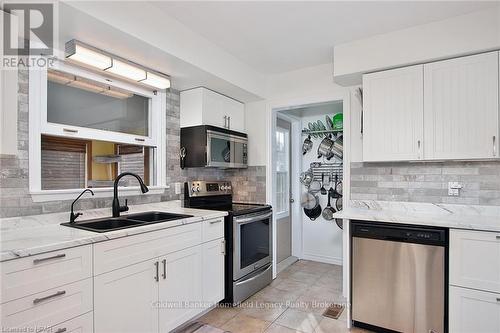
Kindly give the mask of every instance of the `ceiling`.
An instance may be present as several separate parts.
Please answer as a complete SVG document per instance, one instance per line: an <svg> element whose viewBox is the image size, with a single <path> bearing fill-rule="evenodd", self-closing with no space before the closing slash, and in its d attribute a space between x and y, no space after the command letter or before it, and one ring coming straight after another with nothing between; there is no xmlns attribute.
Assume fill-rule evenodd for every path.
<svg viewBox="0 0 500 333"><path fill-rule="evenodd" d="M499 5L497 1L332 1L323 2L301 1L205 1L201 2L191 1L155 1L150 3L188 27L263 74L275 74L331 62L334 45L444 19Z"/></svg>

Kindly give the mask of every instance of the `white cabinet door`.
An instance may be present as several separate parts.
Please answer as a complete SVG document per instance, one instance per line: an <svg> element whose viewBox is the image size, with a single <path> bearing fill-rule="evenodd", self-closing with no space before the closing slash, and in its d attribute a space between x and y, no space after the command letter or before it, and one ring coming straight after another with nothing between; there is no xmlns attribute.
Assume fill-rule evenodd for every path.
<svg viewBox="0 0 500 333"><path fill-rule="evenodd" d="M223 127L223 128L227 126L227 115L224 109L225 105L224 104L226 97L205 88L200 88L203 89L203 104L202 109L203 117L202 115L204 125L210 125L219 127Z"/></svg>
<svg viewBox="0 0 500 333"><path fill-rule="evenodd" d="M424 153L425 159L473 159L494 158L498 157L499 114L498 103L499 88L498 81L498 52L487 53L431 63L424 65Z"/></svg>
<svg viewBox="0 0 500 333"><path fill-rule="evenodd" d="M228 117L228 128L231 130L241 132L245 132L244 104L229 98L225 98L223 102L223 108L224 112Z"/></svg>
<svg viewBox="0 0 500 333"><path fill-rule="evenodd" d="M363 102L363 161L384 161L417 160L422 158L423 116L423 65L419 65L364 75L363 80L364 97Z"/></svg>
<svg viewBox="0 0 500 333"><path fill-rule="evenodd" d="M449 332L458 333L496 333L500 332L500 294L491 293L457 287L450 287L449 312Z"/></svg>
<svg viewBox="0 0 500 333"><path fill-rule="evenodd" d="M160 258L160 283L159 296L160 312L159 317L160 321L160 332L165 333L169 332L201 312L203 308L200 304L202 301L202 280L203 278L201 269L202 263L201 244L187 249L172 253Z"/></svg>
<svg viewBox="0 0 500 333"><path fill-rule="evenodd" d="M235 131L245 132L245 115L244 104L233 99L213 91L206 88L201 87L180 92L180 127L186 127L204 125L210 125L222 128L228 128Z"/></svg>
<svg viewBox="0 0 500 333"><path fill-rule="evenodd" d="M449 268L450 276L450 284L458 286L500 293L500 233L458 230L450 230Z"/></svg>
<svg viewBox="0 0 500 333"><path fill-rule="evenodd" d="M149 260L109 272L95 277L94 280L94 317L95 333L108 333L113 332L122 333L127 332L134 333L138 332L149 333L158 333L158 310L156 306L158 298L159 283L155 280L156 274L156 268L155 264L158 260Z"/></svg>
<svg viewBox="0 0 500 333"><path fill-rule="evenodd" d="M217 239L204 244L202 252L203 254L203 301L207 303L208 306L214 305L223 299L225 294L224 289L224 273L225 243L223 239Z"/></svg>

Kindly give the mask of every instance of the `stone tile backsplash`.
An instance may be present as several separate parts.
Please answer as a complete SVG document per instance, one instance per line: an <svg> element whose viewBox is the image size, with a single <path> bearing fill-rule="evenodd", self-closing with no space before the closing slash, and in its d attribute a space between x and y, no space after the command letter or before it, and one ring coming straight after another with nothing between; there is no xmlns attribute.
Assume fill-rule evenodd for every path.
<svg viewBox="0 0 500 333"><path fill-rule="evenodd" d="M265 203L266 170L264 166L255 166L240 170L224 170L200 168L181 170L179 164L180 132L180 91L172 90L167 93L166 111L167 115L167 184L172 185L163 194L149 195L123 196L129 199L129 204L138 204L180 199L184 196L175 194L175 188L174 183L197 179L205 180L220 179L232 181L235 189L234 199L238 201L260 203ZM18 72L18 141L18 155L0 155L0 217L8 217L68 211L72 200L42 202L33 202L29 193L28 154L28 128L28 70L20 68ZM76 209L89 209L111 207L112 198L98 198L94 199L82 198L77 205Z"/></svg>
<svg viewBox="0 0 500 333"><path fill-rule="evenodd" d="M486 205L500 205L500 162L494 161L472 161L468 162L454 161L443 162L413 163L405 162L383 163L351 163L351 200L362 200L397 201L435 203ZM448 182L458 182L463 186L459 196L448 196Z"/></svg>

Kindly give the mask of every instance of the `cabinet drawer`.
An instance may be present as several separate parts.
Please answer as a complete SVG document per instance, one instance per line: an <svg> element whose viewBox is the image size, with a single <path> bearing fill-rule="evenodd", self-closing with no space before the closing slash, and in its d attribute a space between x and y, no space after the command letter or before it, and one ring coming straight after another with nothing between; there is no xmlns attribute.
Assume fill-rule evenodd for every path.
<svg viewBox="0 0 500 333"><path fill-rule="evenodd" d="M450 284L457 286L471 288L493 292L500 293L500 233L475 231L450 230Z"/></svg>
<svg viewBox="0 0 500 333"><path fill-rule="evenodd" d="M49 329L49 332L56 333L93 333L93 312L88 312L88 313L64 322L60 324L54 326Z"/></svg>
<svg viewBox="0 0 500 333"><path fill-rule="evenodd" d="M77 282L65 285L9 302L5 303L0 306L2 319L2 327L7 328L30 329L36 327L50 327L81 315L82 314L92 311L92 279L88 278Z"/></svg>
<svg viewBox="0 0 500 333"><path fill-rule="evenodd" d="M224 218L222 217L223 218L219 218L206 221L203 222L203 242L207 242L213 240L224 237Z"/></svg>
<svg viewBox="0 0 500 333"><path fill-rule="evenodd" d="M186 248L200 244L202 241L202 223L194 223L161 230L121 238L100 243L94 244L94 274L97 275L134 264L143 261L157 257Z"/></svg>
<svg viewBox="0 0 500 333"><path fill-rule="evenodd" d="M449 331L455 333L487 333L500 332L500 294L486 292L450 286L449 317Z"/></svg>
<svg viewBox="0 0 500 333"><path fill-rule="evenodd" d="M2 303L30 295L59 286L87 278L92 275L92 261L91 245L86 245L42 254L3 262L1 264Z"/></svg>

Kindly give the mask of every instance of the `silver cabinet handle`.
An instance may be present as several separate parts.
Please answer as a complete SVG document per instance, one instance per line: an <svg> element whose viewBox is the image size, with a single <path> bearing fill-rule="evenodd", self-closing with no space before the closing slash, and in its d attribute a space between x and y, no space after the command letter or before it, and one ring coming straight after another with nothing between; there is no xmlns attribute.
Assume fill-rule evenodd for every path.
<svg viewBox="0 0 500 333"><path fill-rule="evenodd" d="M500 235L497 235L496 238L498 240L500 240Z"/></svg>
<svg viewBox="0 0 500 333"><path fill-rule="evenodd" d="M494 136L492 137L493 145L493 156L496 156L496 136Z"/></svg>
<svg viewBox="0 0 500 333"><path fill-rule="evenodd" d="M227 128L230 129L231 127L231 117L228 117L228 124Z"/></svg>
<svg viewBox="0 0 500 333"><path fill-rule="evenodd" d="M222 222L222 220L220 219L216 220L209 221L210 224L214 224Z"/></svg>
<svg viewBox="0 0 500 333"><path fill-rule="evenodd" d="M36 259L33 260L33 264L38 264L47 261L57 259L63 258L67 255L65 254L60 254L49 257Z"/></svg>
<svg viewBox="0 0 500 333"><path fill-rule="evenodd" d="M156 273L154 278L157 283L159 280L159 262L157 261L153 264L155 265L155 269Z"/></svg>
<svg viewBox="0 0 500 333"><path fill-rule="evenodd" d="M225 114L224 119L224 128L228 128L227 122L227 118L228 118Z"/></svg>
<svg viewBox="0 0 500 333"><path fill-rule="evenodd" d="M164 259L162 260L163 266L163 271L162 278L165 279L166 279L167 273L166 263L166 259Z"/></svg>
<svg viewBox="0 0 500 333"><path fill-rule="evenodd" d="M417 141L418 149L418 159L421 159L421 140L419 140Z"/></svg>
<svg viewBox="0 0 500 333"><path fill-rule="evenodd" d="M234 218L236 219L232 220L238 224L245 224L255 222L261 220L267 219L271 217L272 217L273 213L272 212L268 212L270 213L254 215L250 217L244 218Z"/></svg>
<svg viewBox="0 0 500 333"><path fill-rule="evenodd" d="M221 253L222 255L226 255L226 242L227 241L223 240L221 242Z"/></svg>
<svg viewBox="0 0 500 333"><path fill-rule="evenodd" d="M143 138L135 138L135 141L139 142L143 142L146 140Z"/></svg>
<svg viewBox="0 0 500 333"><path fill-rule="evenodd" d="M61 328L55 331L54 333L62 333L67 331L67 328L63 327L65 328Z"/></svg>
<svg viewBox="0 0 500 333"><path fill-rule="evenodd" d="M500 298L496 298L496 301L499 302L500 302Z"/></svg>
<svg viewBox="0 0 500 333"><path fill-rule="evenodd" d="M75 129L63 128L63 131L69 133L78 133L78 130Z"/></svg>
<svg viewBox="0 0 500 333"><path fill-rule="evenodd" d="M51 299L55 297L61 296L67 293L65 292L67 291L62 290L64 291L58 291L55 293L54 294L39 298L37 298L33 300L33 304L37 304L44 301Z"/></svg>

